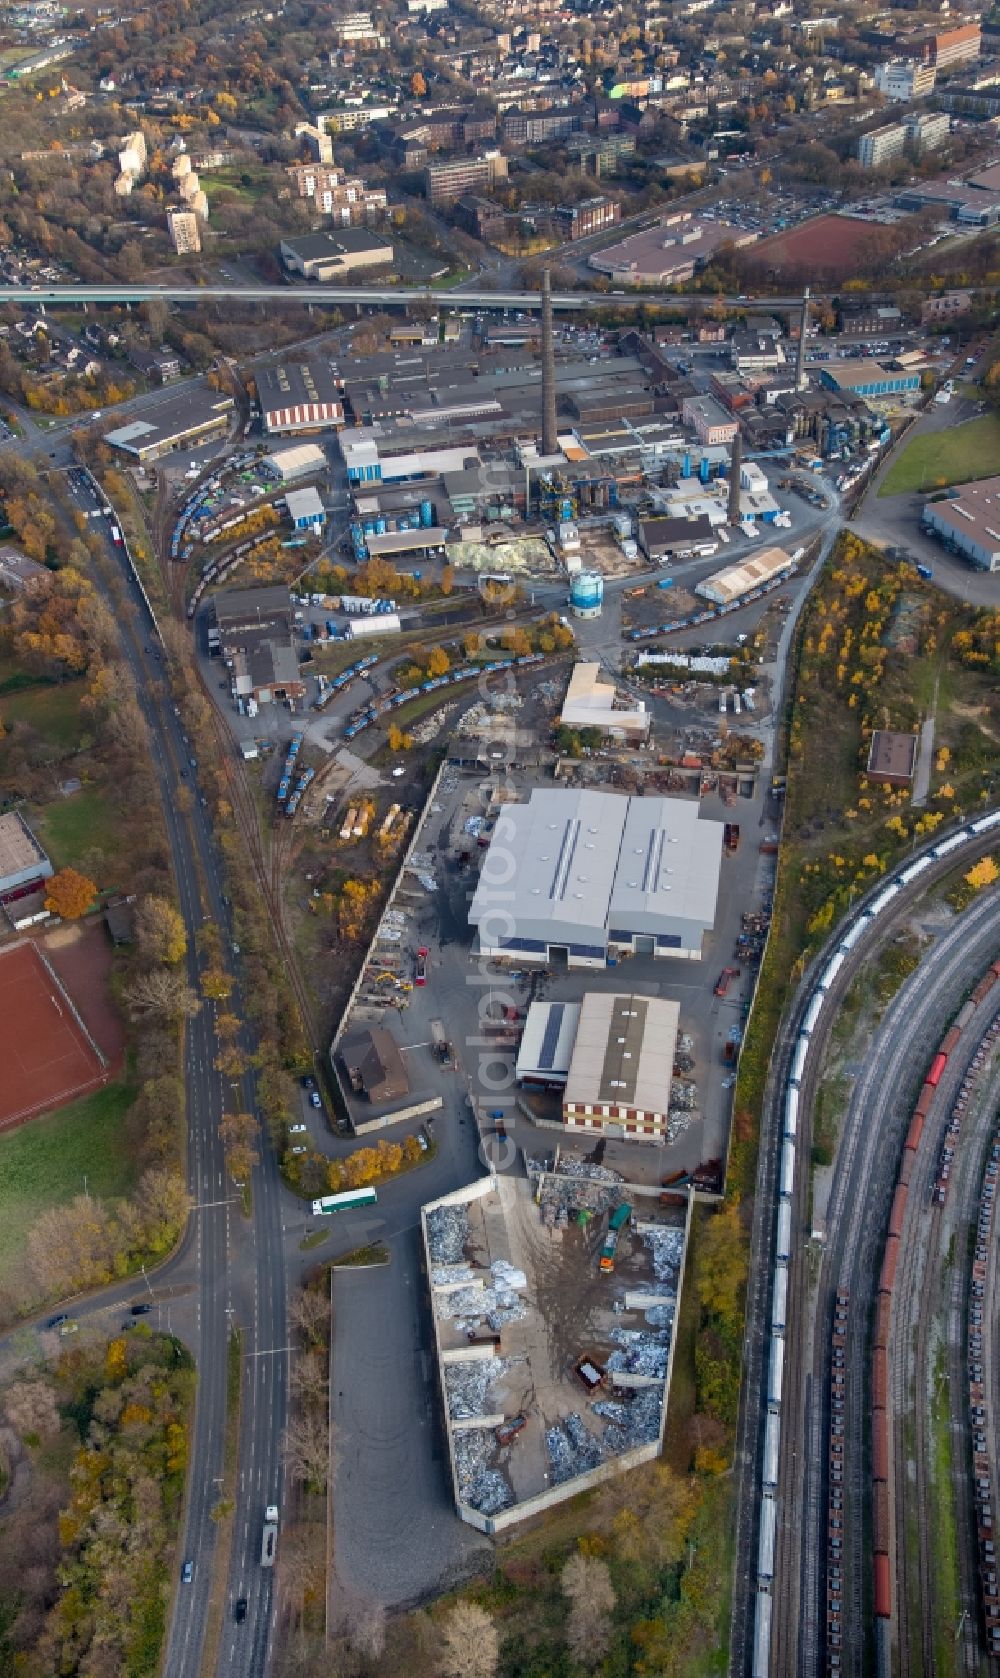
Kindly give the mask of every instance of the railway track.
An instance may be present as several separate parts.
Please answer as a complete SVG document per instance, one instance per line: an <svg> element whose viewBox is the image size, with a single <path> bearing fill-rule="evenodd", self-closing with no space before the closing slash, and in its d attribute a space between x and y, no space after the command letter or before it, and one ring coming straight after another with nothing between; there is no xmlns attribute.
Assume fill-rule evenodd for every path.
<svg viewBox="0 0 1000 1678"><path fill-rule="evenodd" d="M972 1430L968 1397L967 1330L972 1302L972 1278L969 1255L972 1251L980 1193L986 1159L1000 1104L1000 1070L994 1057L984 1087L977 1088L969 1105L969 1119L973 1134L960 1152L951 1197L956 1209L951 1239L955 1256L950 1275L946 1351L951 1437L957 1442L952 1454L952 1485L959 1545L961 1636L961 1671L964 1678L980 1678L985 1669L994 1678L1000 1671L1000 1662L982 1658L980 1566L976 1541L977 1521L970 1477ZM984 1358L991 1375L991 1415L1000 1415L1000 1373L994 1312L987 1303L995 1296L995 1276L987 1284L984 1315ZM993 1485L998 1486L995 1424L986 1433ZM994 1242L990 1265L996 1269L996 1247Z"/></svg>
<svg viewBox="0 0 1000 1678"><path fill-rule="evenodd" d="M996 894L978 905L940 941L937 952L937 985L931 990L919 971L899 992L884 1015L865 1068L852 1093L837 1156L827 1222L834 1235L822 1260L810 1312L807 1299L813 1288L804 1254L795 1266L792 1293L801 1296L799 1341L803 1364L795 1385L794 1426L785 1430L782 1483L790 1488L778 1534L776 1638L772 1671L813 1676L825 1669L827 1651L822 1610L826 1584L825 1539L828 1476L821 1443L829 1418L830 1357L829 1332L837 1288L848 1289L851 1301L846 1336L846 1365L843 1545L843 1641L840 1672L863 1678L877 1669L865 1628L871 1624L867 1353L873 1277L878 1274L880 1236L887 1223L898 1161L912 1103L913 1041L933 1041L936 1022L948 1018L966 987L965 973L981 947L985 957L995 938ZM822 1327L810 1342L805 1330L809 1320Z"/></svg>
<svg viewBox="0 0 1000 1678"><path fill-rule="evenodd" d="M891 1512L895 1534L895 1565L896 1643L907 1654L908 1668L914 1675L934 1673L934 1639L937 1599L931 1530L928 1463L933 1461L933 1444L929 1437L929 1405L920 1398L926 1392L931 1328L940 1308L938 1264L942 1224L941 1209L932 1203L932 1191L945 1124L951 1103L937 1102L928 1117L910 1179L906 1215L902 1225L901 1258L894 1286L888 1360L892 1420L889 1429L893 1490Z"/></svg>

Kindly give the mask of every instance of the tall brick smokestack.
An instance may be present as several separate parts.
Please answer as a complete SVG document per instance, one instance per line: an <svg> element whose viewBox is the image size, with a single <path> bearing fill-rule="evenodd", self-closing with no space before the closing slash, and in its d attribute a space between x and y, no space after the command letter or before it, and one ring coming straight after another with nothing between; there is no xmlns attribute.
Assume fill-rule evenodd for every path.
<svg viewBox="0 0 1000 1678"><path fill-rule="evenodd" d="M742 457L742 434L738 428L732 444L731 453L728 516L728 521L731 527L739 528L740 523L740 481Z"/></svg>
<svg viewBox="0 0 1000 1678"><path fill-rule="evenodd" d="M807 377L805 369L805 354L810 312L810 288L806 286L804 292L797 356L796 389L801 391L807 387Z"/></svg>
<svg viewBox="0 0 1000 1678"><path fill-rule="evenodd" d="M547 266L543 271L542 298L542 403L542 452L545 457L555 454L558 448L556 416L555 360L550 270Z"/></svg>

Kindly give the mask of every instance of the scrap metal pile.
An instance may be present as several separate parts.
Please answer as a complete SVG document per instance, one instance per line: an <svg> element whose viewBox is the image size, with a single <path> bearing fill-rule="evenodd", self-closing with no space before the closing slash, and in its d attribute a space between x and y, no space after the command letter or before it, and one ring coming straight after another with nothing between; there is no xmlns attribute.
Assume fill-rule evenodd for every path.
<svg viewBox="0 0 1000 1678"><path fill-rule="evenodd" d="M467 1208L461 1205L435 1207L427 1213L426 1224L430 1258L435 1265L450 1265L464 1263L469 1239L469 1222Z"/></svg>
<svg viewBox="0 0 1000 1678"><path fill-rule="evenodd" d="M447 1286L450 1290L437 1296L437 1309L440 1316L453 1319L460 1330L471 1334L485 1323L495 1333L528 1315L518 1291L527 1287L527 1277L504 1260L497 1260L491 1267L492 1286L485 1285L471 1266L458 1264L435 1268L433 1275L435 1286Z"/></svg>
<svg viewBox="0 0 1000 1678"><path fill-rule="evenodd" d="M494 1429L470 1428L456 1431L454 1435L454 1454L460 1495L465 1503L487 1515L493 1515L512 1505L516 1501L505 1475L491 1463L497 1449Z"/></svg>
<svg viewBox="0 0 1000 1678"><path fill-rule="evenodd" d="M445 1365L443 1371L449 1414L453 1420L470 1420L488 1415L493 1408L487 1400L491 1389L511 1367L510 1361L496 1356L485 1359L481 1358Z"/></svg>
<svg viewBox="0 0 1000 1678"><path fill-rule="evenodd" d="M552 1480L556 1485L596 1468L604 1458L603 1445L589 1430L578 1413L574 1411L546 1430L546 1447L552 1467Z"/></svg>
<svg viewBox="0 0 1000 1678"><path fill-rule="evenodd" d="M567 1213L583 1211L599 1215L612 1209L620 1199L620 1189L625 1180L622 1174L606 1167L567 1157L559 1162L557 1170L551 1170L540 1161L528 1158L526 1162L529 1178L535 1186L535 1192L545 1223L565 1224L566 1218L559 1216L564 1209ZM555 1217L547 1210L554 1207Z"/></svg>

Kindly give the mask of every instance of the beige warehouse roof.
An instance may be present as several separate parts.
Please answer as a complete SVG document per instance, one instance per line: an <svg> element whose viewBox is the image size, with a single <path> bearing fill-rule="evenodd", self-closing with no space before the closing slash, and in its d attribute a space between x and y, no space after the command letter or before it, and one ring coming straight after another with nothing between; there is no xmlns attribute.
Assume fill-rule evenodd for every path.
<svg viewBox="0 0 1000 1678"><path fill-rule="evenodd" d="M322 448L315 444L301 444L274 452L267 457L267 464L271 467L285 480L312 472L323 470L326 465L326 457Z"/></svg>
<svg viewBox="0 0 1000 1678"><path fill-rule="evenodd" d="M773 547L762 550L753 556L710 575L697 585L695 594L717 604L727 604L778 576L793 565L793 558L782 548Z"/></svg>
<svg viewBox="0 0 1000 1678"><path fill-rule="evenodd" d="M616 688L614 684L600 680L600 666L596 661L576 664L571 675L560 719L566 727L593 727L603 730L616 728L631 731L649 729L651 718L643 706L615 709Z"/></svg>
<svg viewBox="0 0 1000 1678"><path fill-rule="evenodd" d="M679 1005L673 1001L615 992L593 992L585 994L564 1097L565 1105L578 1111L584 1107L623 1106L651 1114L667 1114L679 1018Z"/></svg>

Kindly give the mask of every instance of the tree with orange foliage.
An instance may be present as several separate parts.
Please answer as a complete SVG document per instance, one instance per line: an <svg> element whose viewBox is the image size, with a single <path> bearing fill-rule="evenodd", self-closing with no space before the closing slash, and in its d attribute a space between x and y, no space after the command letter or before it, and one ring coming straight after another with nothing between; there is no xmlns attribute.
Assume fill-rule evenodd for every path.
<svg viewBox="0 0 1000 1678"><path fill-rule="evenodd" d="M66 920L76 920L85 915L91 907L97 895L97 887L92 881L69 866L54 875L49 880L45 898L45 907L51 912Z"/></svg>

